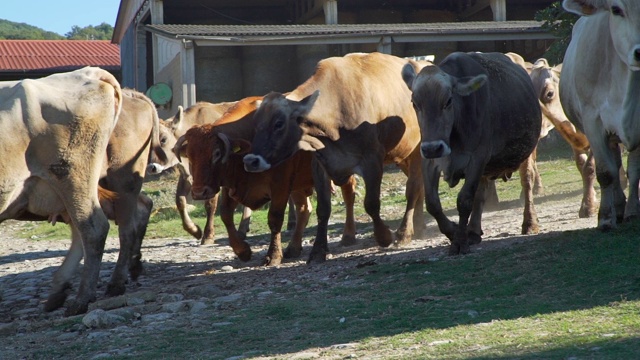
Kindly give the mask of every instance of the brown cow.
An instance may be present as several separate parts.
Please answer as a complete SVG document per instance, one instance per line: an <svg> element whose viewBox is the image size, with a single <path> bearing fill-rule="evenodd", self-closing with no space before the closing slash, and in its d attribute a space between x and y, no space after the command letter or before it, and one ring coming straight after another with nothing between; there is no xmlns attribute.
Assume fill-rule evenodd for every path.
<svg viewBox="0 0 640 360"><path fill-rule="evenodd" d="M379 53L356 53L344 56L325 59L319 62L314 75L288 95L274 93L268 94L255 115L258 129L252 143L252 153L245 156L244 161L246 170L254 172L265 171L296 155L301 150L314 153L319 166L314 167L314 180L318 201L317 210L318 222L317 233L309 261L325 261L327 251L327 227L331 211L329 178L339 185L343 184L356 172L363 177L366 189L365 208L374 222L374 235L378 245L386 247L393 243L393 237L389 229L380 216L380 189L384 163L397 163L408 176L406 189L407 203L406 210L397 234L399 243L409 242L414 234L414 221L419 234L424 228L422 205L421 159L418 146L420 139L418 123L410 101L410 92L398 75L405 63L420 69L423 65L413 61Z"/></svg>
<svg viewBox="0 0 640 360"><path fill-rule="evenodd" d="M167 152L170 161L162 164L153 157L148 168L149 174L158 174L167 169L176 166L180 174L178 180L175 196L176 207L181 217L184 230L201 241L201 244L213 244L215 235L214 226L214 218L218 201L218 195L205 201L206 220L204 231L191 219L187 210L187 197L191 190L192 182L188 164L180 163L176 157ZM185 110L180 106L177 114L163 122L160 132L160 139L163 149L170 150L175 145L176 139L185 134L187 130L193 126L214 123L220 119L226 111L237 102L226 102L213 104L206 102L199 102ZM239 230L243 237L248 232L251 212L250 208L245 208Z"/></svg>
<svg viewBox="0 0 640 360"><path fill-rule="evenodd" d="M311 155L307 152L299 152L288 160L281 163L269 171L258 173L249 173L244 170L242 156L247 152L249 143L256 131L254 115L258 100L253 97L241 101L216 123L192 127L176 144L176 153L184 155L188 158L193 178L192 195L194 199L205 199L212 198L222 189L221 218L227 229L231 246L235 254L244 262L251 258L251 250L248 244L238 236L233 223L233 210L238 203L254 209L264 205L270 201L268 223L271 233L271 242L265 261L265 265L276 265L281 263L283 256L281 244L281 230L288 198L291 197L296 207L296 226L289 244L284 253L284 257L298 257L302 250L302 235L310 214L310 204L308 199L313 189L313 179L311 175ZM355 182L353 178L349 178L342 188L343 194L347 208L347 219L343 235L344 241L355 241L355 222L353 212L353 202L355 198Z"/></svg>
<svg viewBox="0 0 640 360"><path fill-rule="evenodd" d="M502 53L463 53L457 52L449 55L437 66L426 67L417 75L413 66L405 66L401 74L412 94L411 100L414 104L420 123L421 140L420 151L425 160L423 164L424 184L428 212L434 216L441 232L451 240L450 254L468 253L470 244L479 243L482 235L481 220L485 198L485 190L491 180L509 178L512 172L519 169L525 196L522 230L523 234L538 233L538 226L532 194L533 170L530 156L538 141L541 125L541 111L528 74ZM441 174L452 188L465 179L457 199L459 224L452 222L443 212L438 191Z"/></svg>
<svg viewBox="0 0 640 360"><path fill-rule="evenodd" d="M66 298L70 282L76 271L78 263L84 257L80 286L75 301L67 308L66 315L73 315L86 312L89 303L95 296L103 250L109 227L108 221L100 207L98 195L98 184L107 143L116 124L122 104L122 91L116 79L103 69L86 67L72 72L55 74L41 79L6 82L0 83L0 133L2 137L0 152L0 222L7 219L30 220L54 219L60 216L69 219L72 236L72 245L63 263L54 275L52 289L44 308L50 310L62 306Z"/></svg>

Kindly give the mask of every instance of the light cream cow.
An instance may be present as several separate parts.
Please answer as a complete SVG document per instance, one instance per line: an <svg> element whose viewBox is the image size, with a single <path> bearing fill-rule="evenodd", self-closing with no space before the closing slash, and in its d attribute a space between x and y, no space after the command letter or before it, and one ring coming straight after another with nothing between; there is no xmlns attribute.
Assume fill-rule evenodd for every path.
<svg viewBox="0 0 640 360"><path fill-rule="evenodd" d="M588 139L595 161L597 179L601 188L601 197L598 215L598 227L603 230L615 228L618 221L640 216L640 204L638 200L638 185L640 178L640 100L640 16L640 2L636 0L563 0L563 6L566 10L583 16L574 25L571 41L566 52L560 82L560 97L565 114ZM619 178L621 159L618 143L622 143L629 151L627 170L629 181L629 199L627 203Z"/></svg>
<svg viewBox="0 0 640 360"><path fill-rule="evenodd" d="M71 315L86 312L89 302L94 300L104 245L109 227L108 221L100 207L98 192L98 181L107 144L116 123L122 104L122 92L117 80L109 73L98 68L87 67L73 72L55 74L41 79L6 82L0 83L0 197L0 222L8 219L37 220L54 219L60 216L69 220L72 234L72 245L63 263L54 275L52 289L45 305L45 310L52 310L62 306L67 296L66 292L81 260L84 256L84 265L79 289L75 300L67 309L66 314Z"/></svg>

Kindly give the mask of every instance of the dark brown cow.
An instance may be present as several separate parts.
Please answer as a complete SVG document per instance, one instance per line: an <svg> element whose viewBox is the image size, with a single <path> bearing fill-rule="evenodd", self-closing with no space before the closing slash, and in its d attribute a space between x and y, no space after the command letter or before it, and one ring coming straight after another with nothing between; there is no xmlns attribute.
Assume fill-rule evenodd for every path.
<svg viewBox="0 0 640 360"><path fill-rule="evenodd" d="M307 152L299 152L289 159L268 171L259 173L249 173L244 170L242 157L248 150L249 142L255 134L256 130L254 115L257 104L256 98L248 98L240 102L216 123L192 127L176 144L176 153L187 157L193 178L192 195L194 199L210 199L223 189L220 214L229 235L230 244L235 254L244 262L251 258L251 250L248 244L238 236L233 221L233 211L238 203L253 209L263 206L270 201L268 223L271 233L271 243L265 261L265 265L276 265L281 263L283 256L281 244L281 230L288 198L291 196L296 208L297 220L292 239L284 253L284 257L298 257L302 250L302 235L310 214L310 204L308 199L313 189L313 180L311 174L311 154ZM351 177L342 188L343 194L347 208L347 221L342 239L355 239L355 222L353 214L353 203L355 196L355 181Z"/></svg>
<svg viewBox="0 0 640 360"><path fill-rule="evenodd" d="M188 164L181 164L176 157L167 152L170 161L162 163L153 157L148 169L150 174L158 174L167 169L175 166L180 174L178 180L175 196L176 207L181 217L184 230L201 241L201 244L213 244L215 235L214 224L214 218L218 201L218 195L205 201L206 220L204 231L191 219L187 210L187 197L191 190L192 182ZM160 133L160 139L163 149L171 150L175 144L177 138L185 134L187 130L193 126L214 123L220 119L227 110L238 102L209 103L205 102L199 102L185 110L180 106L177 114L163 122ZM245 208L239 228L242 237L248 232L251 212L250 208Z"/></svg>
<svg viewBox="0 0 640 360"><path fill-rule="evenodd" d="M72 245L63 263L53 277L52 289L44 308L50 310L62 306L67 296L70 282L76 272L78 263L84 258L84 263L79 289L74 302L67 308L66 315L73 315L85 312L95 296L102 256L109 227L108 221L100 207L98 195L98 183L105 151L122 106L122 92L119 84L113 76L104 70L88 67L73 72L56 74L41 79L6 82L0 83L0 133L2 137L0 149L0 222L7 219L30 220L55 219L60 216L69 220L72 236Z"/></svg>
<svg viewBox="0 0 640 360"><path fill-rule="evenodd" d="M302 151L313 152L319 166L314 167L314 181L318 199L317 211L318 221L317 233L309 261L325 261L327 250L327 226L331 211L329 178L339 185L343 184L356 172L363 177L366 189L365 208L374 222L374 235L378 245L386 247L393 243L393 237L389 229L380 216L380 189L384 163L397 163L408 176L406 190L407 202L406 211L396 235L400 243L408 242L414 235L414 221L418 235L424 230L425 224L422 211L422 190L419 147L419 127L410 100L410 92L398 75L405 63L417 68L423 66L413 61L379 53L364 54L357 53L320 61L314 75L288 95L274 93L268 94L256 114L257 133L252 143L252 153L244 157L245 167L248 171L257 172L268 170Z"/></svg>
<svg viewBox="0 0 640 360"><path fill-rule="evenodd" d="M530 156L537 143L540 134L541 118L540 108L527 72L503 54L493 53L452 53L437 66L426 67L417 75L413 66L405 66L401 74L412 93L412 100L420 121L421 141L420 150L424 158L423 169L427 209L435 218L441 232L451 240L450 254L468 253L470 243L480 242L482 233L481 219L485 196L485 190L490 180L500 178L507 179L515 169L520 169L521 183L525 192L525 207L522 233L538 233L537 218L533 204L533 170ZM466 180L456 199L460 223L451 222L442 210L438 190L441 172L449 186L456 186L462 178Z"/></svg>

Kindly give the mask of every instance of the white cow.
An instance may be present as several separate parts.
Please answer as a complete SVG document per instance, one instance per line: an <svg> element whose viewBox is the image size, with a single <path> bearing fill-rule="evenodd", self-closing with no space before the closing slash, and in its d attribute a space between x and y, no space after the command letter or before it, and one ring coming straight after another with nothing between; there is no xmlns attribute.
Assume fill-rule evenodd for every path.
<svg viewBox="0 0 640 360"><path fill-rule="evenodd" d="M587 136L596 164L597 179L601 187L601 198L598 216L598 227L603 230L614 229L617 221L640 216L640 205L638 201L638 183L640 179L640 113L640 45L640 0L563 0L563 7L568 11L582 15L573 28L572 39L566 52L560 83L560 96L563 108L569 119ZM622 143L630 152L627 167L630 189L627 203L619 179L618 169L622 163L618 143Z"/></svg>
<svg viewBox="0 0 640 360"><path fill-rule="evenodd" d="M101 209L98 194L98 182L108 141L117 121L122 105L122 91L116 79L103 69L87 67L73 72L56 74L41 79L5 82L0 83L0 222L7 219L30 220L54 220L60 216L71 225L72 245L60 269L55 273L51 292L45 306L45 310L53 310L63 305L73 276L80 261L84 256L84 267L76 300L67 308L66 315L72 315L84 312L95 296L103 250L109 227L108 221Z"/></svg>

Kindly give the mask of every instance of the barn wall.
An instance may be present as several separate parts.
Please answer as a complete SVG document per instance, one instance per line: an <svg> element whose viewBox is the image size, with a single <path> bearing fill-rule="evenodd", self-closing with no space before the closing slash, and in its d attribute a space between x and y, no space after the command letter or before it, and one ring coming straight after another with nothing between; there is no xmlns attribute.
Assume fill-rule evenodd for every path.
<svg viewBox="0 0 640 360"><path fill-rule="evenodd" d="M242 65L239 47L205 47L195 46L195 53L196 101L206 101L215 103L225 101L234 101L243 98L242 87Z"/></svg>
<svg viewBox="0 0 640 360"><path fill-rule="evenodd" d="M183 86L181 66L182 65L180 56L176 56L156 74L156 83L166 83L171 88L173 96L171 102L163 107L158 107L158 114L161 119L166 119L175 114L179 105L186 106L182 104L183 94Z"/></svg>
<svg viewBox="0 0 640 360"><path fill-rule="evenodd" d="M124 87L135 88L135 80L138 70L135 65L135 27L131 26L126 31L120 45L121 69L122 69L121 84Z"/></svg>

